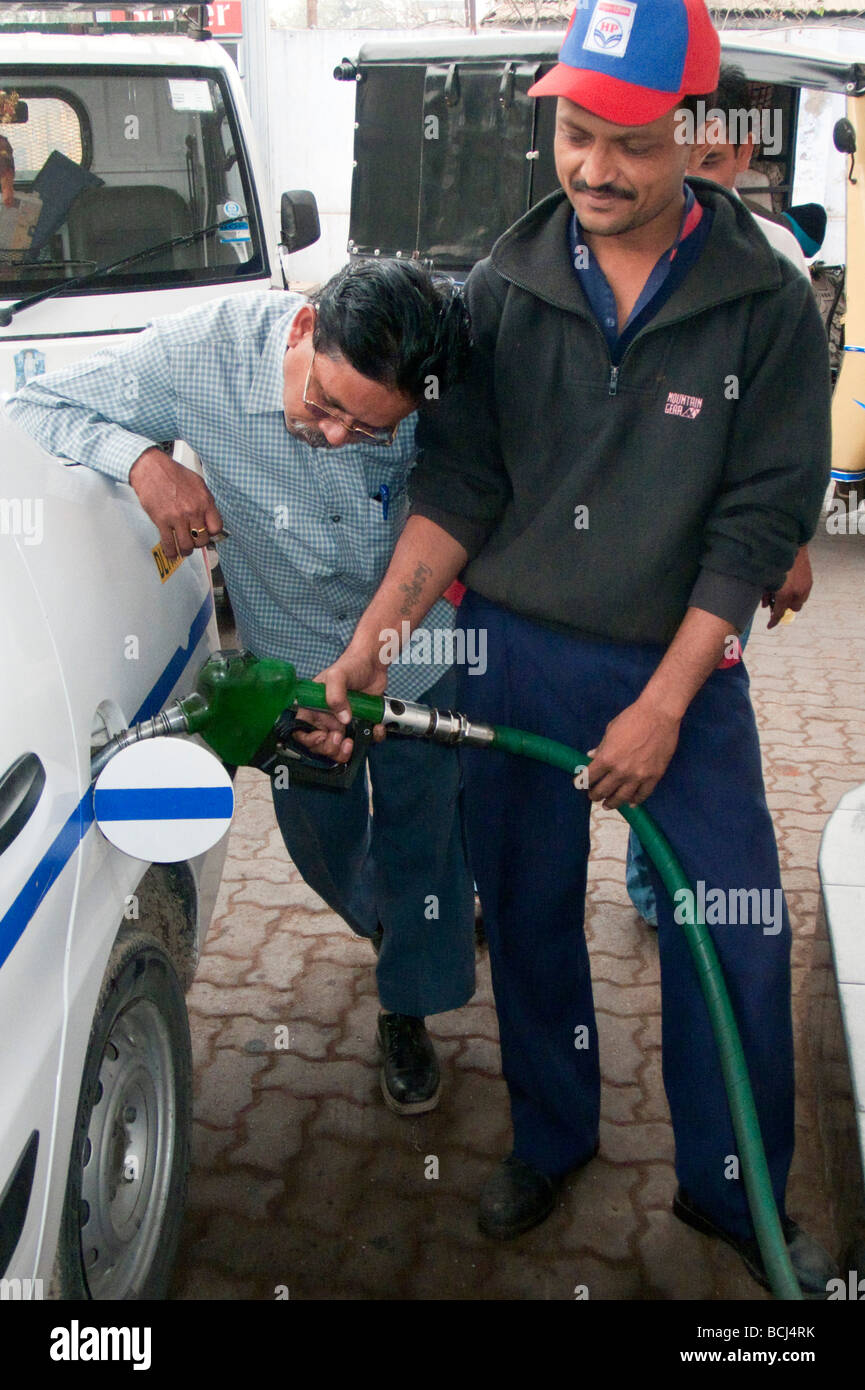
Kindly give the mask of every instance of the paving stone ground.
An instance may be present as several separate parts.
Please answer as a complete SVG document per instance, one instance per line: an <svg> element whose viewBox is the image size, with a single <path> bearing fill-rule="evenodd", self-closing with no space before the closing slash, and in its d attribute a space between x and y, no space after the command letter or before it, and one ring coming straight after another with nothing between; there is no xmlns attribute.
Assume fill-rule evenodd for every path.
<svg viewBox="0 0 865 1390"><path fill-rule="evenodd" d="M766 1299L729 1249L682 1226L671 1216L673 1140L660 1069L660 1000L656 941L631 908L624 886L626 825L617 814L595 810L587 919L601 1043L603 1101L600 1155L569 1182L545 1225L506 1245L489 1242L475 1228L476 1195L492 1164L509 1149L509 1121L487 957L478 957L478 991L468 1007L429 1020L443 1068L444 1094L436 1112L408 1120L389 1113L379 1095L374 954L301 881L281 844L264 775L245 768L238 773L239 801L215 917L189 1001L196 1069L195 1131L187 1215L172 1293L176 1299L272 1299L282 1285L293 1299L528 1300L572 1299L576 1285L586 1285L592 1300ZM865 535L837 536L821 531L812 547L815 593L793 624L768 633L760 617L747 655L794 934L793 978L797 1063L797 1147L789 1190L789 1210L837 1253L850 1236L848 1211L838 1196L839 1145L848 1140L849 1099L828 942L819 902L817 855L822 828L844 791L865 781ZM848 1143L844 1160L853 1189L855 1157Z"/></svg>

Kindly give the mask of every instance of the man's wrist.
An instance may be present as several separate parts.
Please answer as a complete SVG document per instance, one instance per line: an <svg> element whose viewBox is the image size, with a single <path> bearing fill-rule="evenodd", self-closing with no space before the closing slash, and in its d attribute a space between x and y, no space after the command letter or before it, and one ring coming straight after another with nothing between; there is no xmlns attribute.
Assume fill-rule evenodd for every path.
<svg viewBox="0 0 865 1390"><path fill-rule="evenodd" d="M376 604L365 612L360 619L347 649L347 653L359 660L374 663L384 671L388 670L392 658L382 656L385 650L394 651L394 636L400 648L404 645L403 638L416 627L421 618L405 616L400 609L394 617L395 602L391 601L383 604Z"/></svg>
<svg viewBox="0 0 865 1390"><path fill-rule="evenodd" d="M692 701L723 656L731 636L738 635L738 629L726 620L710 612L690 606L669 648L638 699L653 717L679 722L683 719Z"/></svg>
<svg viewBox="0 0 865 1390"><path fill-rule="evenodd" d="M135 490L153 469L163 467L166 461L173 462L165 452L154 445L141 453L134 461L129 469L128 480L130 485Z"/></svg>
<svg viewBox="0 0 865 1390"><path fill-rule="evenodd" d="M363 629L359 626L344 653L343 659L379 668L381 672L386 673L390 663L382 658L382 652L384 641L378 628L367 624Z"/></svg>
<svg viewBox="0 0 865 1390"><path fill-rule="evenodd" d="M671 685L654 685L651 680L638 697L636 703L654 720L661 720L673 724L681 723L693 696L685 698L685 692Z"/></svg>

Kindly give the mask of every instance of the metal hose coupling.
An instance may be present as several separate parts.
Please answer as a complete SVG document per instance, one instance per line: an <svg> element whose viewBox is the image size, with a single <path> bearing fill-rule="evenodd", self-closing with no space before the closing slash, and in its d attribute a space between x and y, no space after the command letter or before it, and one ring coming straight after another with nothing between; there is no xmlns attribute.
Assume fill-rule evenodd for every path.
<svg viewBox="0 0 865 1390"><path fill-rule="evenodd" d="M94 753L91 759L91 780L95 779L115 754L139 741L188 732L188 721L180 702L175 702L151 718L132 726L109 741L105 746Z"/></svg>
<svg viewBox="0 0 865 1390"><path fill-rule="evenodd" d="M385 696L383 700L384 710L382 722L386 730L427 739L449 745L488 746L494 742L495 732L492 726L481 722L472 722L464 715L458 712L440 710L420 704Z"/></svg>

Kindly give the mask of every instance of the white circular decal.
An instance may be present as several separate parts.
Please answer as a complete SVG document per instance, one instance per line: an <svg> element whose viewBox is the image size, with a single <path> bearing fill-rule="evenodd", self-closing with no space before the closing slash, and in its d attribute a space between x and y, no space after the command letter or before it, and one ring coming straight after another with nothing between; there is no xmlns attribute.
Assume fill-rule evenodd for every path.
<svg viewBox="0 0 865 1390"><path fill-rule="evenodd" d="M234 796L230 778L223 765L212 753L197 744L184 739L163 737L131 745L114 756L101 773L94 788L94 810L96 822L108 840L128 855L151 862L176 862L191 858L211 848L228 831L234 808Z"/></svg>

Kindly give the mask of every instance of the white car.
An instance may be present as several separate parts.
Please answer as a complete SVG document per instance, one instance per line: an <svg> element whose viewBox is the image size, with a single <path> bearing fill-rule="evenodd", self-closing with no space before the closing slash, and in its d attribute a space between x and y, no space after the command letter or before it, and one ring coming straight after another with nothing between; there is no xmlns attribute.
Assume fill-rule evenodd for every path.
<svg viewBox="0 0 865 1390"><path fill-rule="evenodd" d="M173 571L156 547L159 538L132 491L87 468L50 458L0 412L0 1056L0 1297L147 1298L165 1294L181 1223L189 1146L191 1065L185 1001L217 890L226 842L191 862L154 866L113 849L92 820L91 754L110 737L190 691L197 669L218 644L207 556L198 551ZM231 293L259 291L283 280L272 269L267 213L257 194L255 146L237 72L218 43L178 36L13 33L5 24L0 67L0 402L32 376L74 362L143 329L152 318ZM292 250L314 239L316 216L311 194L283 198L283 240ZM198 460L177 440L174 455L193 468Z"/></svg>
<svg viewBox="0 0 865 1390"><path fill-rule="evenodd" d="M113 849L94 823L90 755L110 736L190 690L196 670L218 643L206 554L191 555L164 583L153 555L154 530L132 492L83 467L63 466L6 423L0 474L0 640L5 674L0 684L0 1168L0 1264L7 1294L54 1291L62 1297L158 1297L165 1292L182 1216L190 1129L191 1061L184 992L191 982L220 879L226 841L189 864L149 865Z"/></svg>

